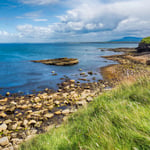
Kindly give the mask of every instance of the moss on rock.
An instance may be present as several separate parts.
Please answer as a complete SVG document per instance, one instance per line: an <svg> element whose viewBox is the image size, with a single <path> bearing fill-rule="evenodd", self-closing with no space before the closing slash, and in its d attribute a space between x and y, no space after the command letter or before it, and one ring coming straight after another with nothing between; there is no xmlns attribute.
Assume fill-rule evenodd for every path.
<svg viewBox="0 0 150 150"><path fill-rule="evenodd" d="M141 43L150 44L150 37L145 37L147 38L143 38L141 41Z"/></svg>
<svg viewBox="0 0 150 150"><path fill-rule="evenodd" d="M137 50L137 52L149 52L150 50L150 37L145 37L147 38L143 38L139 44Z"/></svg>

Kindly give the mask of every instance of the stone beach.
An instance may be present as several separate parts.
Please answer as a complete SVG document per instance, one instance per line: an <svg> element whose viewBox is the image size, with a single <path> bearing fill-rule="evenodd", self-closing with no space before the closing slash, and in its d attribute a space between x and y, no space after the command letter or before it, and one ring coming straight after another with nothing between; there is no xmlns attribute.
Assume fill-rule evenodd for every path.
<svg viewBox="0 0 150 150"><path fill-rule="evenodd" d="M56 128L60 126L62 122L67 120L67 118L71 113L76 112L78 108L82 107L86 107L88 103L93 101L94 98L102 93L102 92L110 89L124 79L136 75L146 74L149 73L149 66L141 61L141 57L146 56L148 62L149 58L149 54L141 54L140 55L136 53L136 49L128 49L125 48L121 49L108 49L118 52L126 52L120 55L104 56L104 58L112 60L119 62L119 64L107 66L100 69L101 73L103 76L104 80L100 80L96 82L82 83L81 82L66 78L65 77L63 82L57 86L60 88L55 92L47 88L43 91L36 94L24 95L11 94L7 91L6 96L0 96L0 150L17 150L19 145L23 142L31 138L35 135L45 132L52 128ZM80 72L81 78L80 80L86 80L86 74L91 75L96 74L90 70L88 73ZM82 69L78 70L82 72Z"/></svg>
<svg viewBox="0 0 150 150"><path fill-rule="evenodd" d="M53 92L51 89L46 89L41 93L22 96L12 95L8 92L5 97L3 96L0 97L0 135L0 149L18 149L18 145L24 141L30 138L36 134L42 133L48 131L52 127L56 127L60 125L62 121L66 120L68 115L76 111L82 106L86 107L87 103L93 101L93 98L100 94L104 89L105 87L109 86L107 82L101 80L101 81L90 83L81 83L83 84L78 83L74 80L66 79L66 81L59 84L59 88L57 92Z"/></svg>

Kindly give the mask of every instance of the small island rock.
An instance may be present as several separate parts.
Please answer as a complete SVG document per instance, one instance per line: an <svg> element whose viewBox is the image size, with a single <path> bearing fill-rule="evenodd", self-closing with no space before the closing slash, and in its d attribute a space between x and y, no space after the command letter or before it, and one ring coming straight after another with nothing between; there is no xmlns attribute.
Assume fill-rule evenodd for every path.
<svg viewBox="0 0 150 150"><path fill-rule="evenodd" d="M66 66L73 65L79 63L79 60L75 58L56 58L58 59L54 59L40 60L34 60L31 62L42 63L48 65L64 66Z"/></svg>

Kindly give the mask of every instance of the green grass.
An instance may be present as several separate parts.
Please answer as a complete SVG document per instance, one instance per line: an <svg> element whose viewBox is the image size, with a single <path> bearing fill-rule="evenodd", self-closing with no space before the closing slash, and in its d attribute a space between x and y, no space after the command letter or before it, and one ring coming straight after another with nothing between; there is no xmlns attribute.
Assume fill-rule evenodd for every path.
<svg viewBox="0 0 150 150"><path fill-rule="evenodd" d="M141 41L141 43L150 44L150 37L145 37L147 38L143 38Z"/></svg>
<svg viewBox="0 0 150 150"><path fill-rule="evenodd" d="M22 145L20 149L23 150L150 150L150 79L142 79L131 85L125 84L114 90L107 92L96 98L94 102L89 104L87 108L80 109L77 113L73 114L68 121L59 128L52 130L45 134L39 135L35 138Z"/></svg>

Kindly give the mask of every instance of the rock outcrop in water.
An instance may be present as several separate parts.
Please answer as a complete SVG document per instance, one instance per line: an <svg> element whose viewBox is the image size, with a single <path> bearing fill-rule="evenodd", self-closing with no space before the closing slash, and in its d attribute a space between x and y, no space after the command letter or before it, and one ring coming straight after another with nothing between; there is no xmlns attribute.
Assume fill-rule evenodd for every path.
<svg viewBox="0 0 150 150"><path fill-rule="evenodd" d="M147 38L143 38L139 44L138 49L137 47L137 52L150 52L150 37L145 37Z"/></svg>
<svg viewBox="0 0 150 150"><path fill-rule="evenodd" d="M58 59L54 59L40 60L34 60L31 62L42 63L48 65L64 66L74 65L80 62L79 61L79 60L75 58L56 58Z"/></svg>

